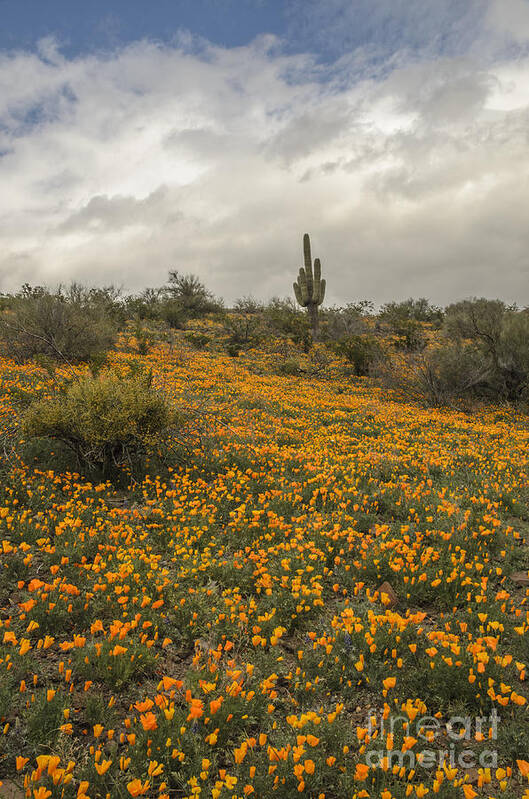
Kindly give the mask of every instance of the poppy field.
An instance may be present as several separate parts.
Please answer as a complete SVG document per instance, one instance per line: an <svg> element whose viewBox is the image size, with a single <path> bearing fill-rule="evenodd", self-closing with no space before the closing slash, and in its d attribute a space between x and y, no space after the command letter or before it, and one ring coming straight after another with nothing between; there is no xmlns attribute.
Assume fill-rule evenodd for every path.
<svg viewBox="0 0 529 799"><path fill-rule="evenodd" d="M178 408L193 406L204 427L181 461L121 488L64 469L59 453L51 452L46 469L29 457L7 459L0 496L0 781L0 796L78 799L125 797L235 799L297 796L324 799L504 797L529 797L529 429L526 416L505 407L487 407L472 415L454 410L425 409L398 400L365 378L347 379L333 360L322 376L277 374L270 353L255 349L238 359L161 342L142 356L126 348L110 353L113 368L125 373L141 362ZM0 361L0 424L16 424L20 396L41 396L53 390L53 380L41 366Z"/></svg>

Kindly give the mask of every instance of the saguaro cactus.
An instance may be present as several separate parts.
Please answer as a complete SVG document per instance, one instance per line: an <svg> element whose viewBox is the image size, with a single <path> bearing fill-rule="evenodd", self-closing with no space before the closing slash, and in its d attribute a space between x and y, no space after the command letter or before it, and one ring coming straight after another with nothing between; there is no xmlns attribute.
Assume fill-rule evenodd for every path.
<svg viewBox="0 0 529 799"><path fill-rule="evenodd" d="M319 326L318 307L322 304L325 294L326 281L321 278L321 265L319 257L314 260L314 272L312 266L310 239L308 234L304 234L303 240L304 260L304 267L300 268L297 281L293 285L294 291L296 299L299 305L307 308L314 338L317 338Z"/></svg>

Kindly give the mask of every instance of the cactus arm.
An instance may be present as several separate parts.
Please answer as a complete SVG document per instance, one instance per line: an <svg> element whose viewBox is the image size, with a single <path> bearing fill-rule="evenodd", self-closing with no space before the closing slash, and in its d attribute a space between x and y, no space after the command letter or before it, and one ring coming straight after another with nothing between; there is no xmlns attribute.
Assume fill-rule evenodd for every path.
<svg viewBox="0 0 529 799"><path fill-rule="evenodd" d="M313 280L312 263L310 242L310 238L308 234L304 234L303 241L304 254L305 272L309 297L311 299L313 295Z"/></svg>
<svg viewBox="0 0 529 799"><path fill-rule="evenodd" d="M311 268L312 260L311 256L311 252L310 239L309 234L305 233L303 237L303 242L304 260L305 268Z"/></svg>
<svg viewBox="0 0 529 799"><path fill-rule="evenodd" d="M326 284L326 280L322 278L320 285L320 291L319 296L318 305L321 305L323 303L325 295Z"/></svg>
<svg viewBox="0 0 529 799"><path fill-rule="evenodd" d="M321 279L321 264L318 258L314 262L314 276L313 289L312 296L314 301L319 304L320 289Z"/></svg>
<svg viewBox="0 0 529 799"><path fill-rule="evenodd" d="M301 289L298 283L299 282L294 282L293 287L296 299L299 305L303 306L302 294Z"/></svg>
<svg viewBox="0 0 529 799"><path fill-rule="evenodd" d="M305 271L302 267L299 273L298 282L300 287L302 299L302 305L305 306L310 302L310 297L306 275Z"/></svg>

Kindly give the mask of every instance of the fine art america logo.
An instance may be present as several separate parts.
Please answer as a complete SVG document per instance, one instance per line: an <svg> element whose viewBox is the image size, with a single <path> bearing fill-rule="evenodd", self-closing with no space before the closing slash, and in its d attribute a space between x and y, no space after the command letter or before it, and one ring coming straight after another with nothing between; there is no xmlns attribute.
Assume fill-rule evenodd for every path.
<svg viewBox="0 0 529 799"><path fill-rule="evenodd" d="M499 716L494 709L489 716L454 716L443 722L434 716L417 716L411 720L409 715L383 714L373 711L367 717L364 737L366 764L372 768L392 769L403 767L407 769L423 768L430 769L448 768L462 770L497 767L497 752L491 743L497 739Z"/></svg>

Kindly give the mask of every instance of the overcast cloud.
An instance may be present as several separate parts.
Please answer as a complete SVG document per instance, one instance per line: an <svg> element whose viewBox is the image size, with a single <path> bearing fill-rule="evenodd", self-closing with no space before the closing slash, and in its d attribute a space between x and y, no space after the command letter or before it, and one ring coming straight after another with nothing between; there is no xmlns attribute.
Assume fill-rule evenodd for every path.
<svg viewBox="0 0 529 799"><path fill-rule="evenodd" d="M412 41L406 14L425 3L392 3L373 4L376 30L387 24L385 37L362 36L334 61L318 62L309 54L291 54L282 41L265 35L244 48L222 49L181 34L172 47L141 41L120 50L66 60L53 40L42 41L39 52L0 53L0 272L3 290L14 289L24 281L54 283L75 279L90 283L115 283L131 290L164 283L169 268L195 273L228 301L248 293L261 298L288 294L301 259L301 234L310 231L315 255L321 256L331 303L372 297L376 302L423 295L439 303L477 294L528 304L529 239L529 3L525 0L462 4L437 0L434 18L420 13L421 28ZM351 4L329 0L327 16L309 15L297 22L337 32L337 12ZM436 29L444 34L431 47ZM453 32L454 41L446 45L447 30Z"/></svg>

